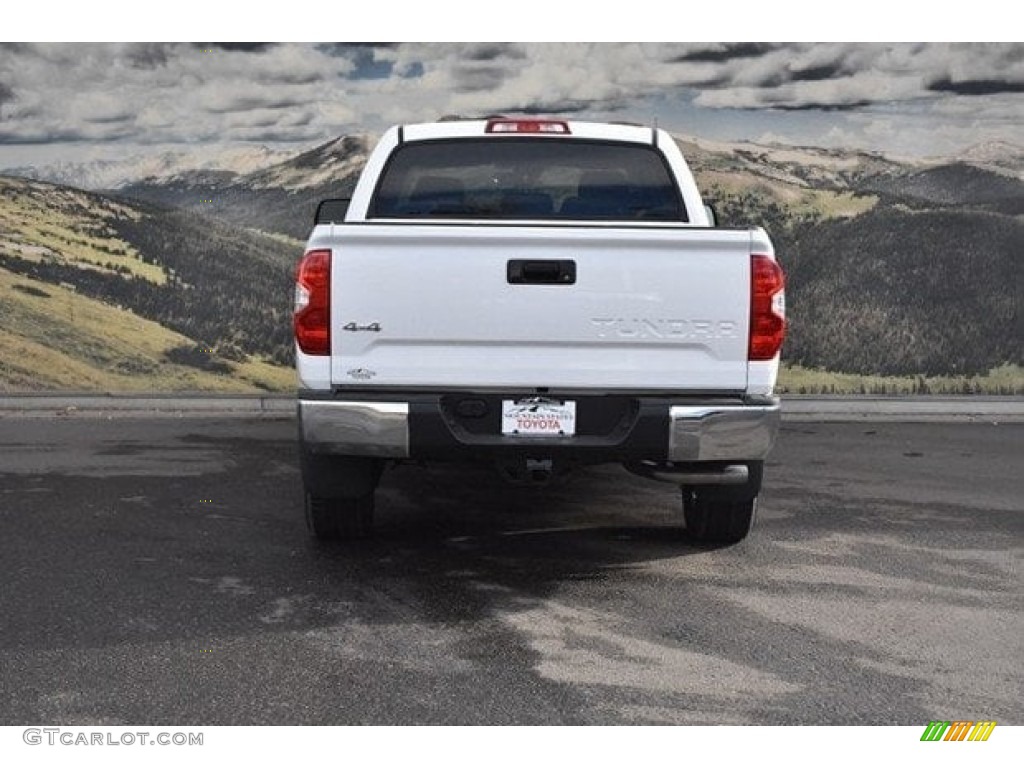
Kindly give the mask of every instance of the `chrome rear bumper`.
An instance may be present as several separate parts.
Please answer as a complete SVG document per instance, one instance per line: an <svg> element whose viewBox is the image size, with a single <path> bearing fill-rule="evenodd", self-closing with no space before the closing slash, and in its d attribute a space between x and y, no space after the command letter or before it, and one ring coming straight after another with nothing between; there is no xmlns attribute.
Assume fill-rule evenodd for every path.
<svg viewBox="0 0 1024 768"><path fill-rule="evenodd" d="M669 461L759 460L765 457L773 445L780 423L780 404L778 398L771 398L758 405L676 405L669 408Z"/></svg>
<svg viewBox="0 0 1024 768"><path fill-rule="evenodd" d="M310 449L318 453L395 458L409 457L409 445L408 402L392 402L308 400L299 400L297 405L302 442Z"/></svg>
<svg viewBox="0 0 1024 768"><path fill-rule="evenodd" d="M649 421L658 430L668 429L664 441L654 440L646 448L619 446L634 458L672 462L749 461L764 459L773 445L780 424L780 406L778 398L762 398L753 403L717 404L649 404L643 407ZM319 453L388 458L432 458L431 454L412 456L410 436L411 429L410 402L396 398L392 401L313 399L300 398L298 404L301 438L307 449ZM432 454L458 444L467 449L474 447L451 433L436 406L431 405L415 423L420 426L429 423L431 436L443 435L440 443L421 438L412 442ZM583 440L576 442L571 438L560 438L553 443L558 451L583 454L590 450ZM523 441L488 438L482 441L490 451L499 450L505 445L522 449ZM542 439L531 438L526 443L541 450L547 445ZM601 448L612 455L616 452L616 445L605 445Z"/></svg>

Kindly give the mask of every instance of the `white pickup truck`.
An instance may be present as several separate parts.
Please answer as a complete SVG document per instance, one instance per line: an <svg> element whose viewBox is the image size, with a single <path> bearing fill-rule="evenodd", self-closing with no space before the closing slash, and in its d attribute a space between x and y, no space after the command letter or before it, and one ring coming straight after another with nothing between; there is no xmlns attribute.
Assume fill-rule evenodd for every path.
<svg viewBox="0 0 1024 768"><path fill-rule="evenodd" d="M715 228L683 157L669 133L650 127L530 118L455 121L403 126L387 130L369 159L347 206L324 201L297 272L294 323L299 391L300 451L307 525L319 539L366 536L372 525L375 489L386 465L403 460L489 462L512 482L543 482L575 465L617 462L642 475L680 485L686 530L695 541L733 543L749 534L761 486L763 463L779 428L779 400L772 395L785 330L783 276L765 231Z"/></svg>

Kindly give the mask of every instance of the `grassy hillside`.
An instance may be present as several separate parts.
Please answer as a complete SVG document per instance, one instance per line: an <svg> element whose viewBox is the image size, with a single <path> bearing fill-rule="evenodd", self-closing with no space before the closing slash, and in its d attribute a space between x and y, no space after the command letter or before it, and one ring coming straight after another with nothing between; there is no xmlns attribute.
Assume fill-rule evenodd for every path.
<svg viewBox="0 0 1024 768"><path fill-rule="evenodd" d="M294 387L294 375L289 367L288 294L292 254L276 240L231 231L226 225L181 218L182 214L118 202L98 195L38 182L0 177L0 390L209 390L213 391L284 390Z"/></svg>
<svg viewBox="0 0 1024 768"><path fill-rule="evenodd" d="M122 219L138 219L141 214L131 206L69 188L9 178L0 178L0 231L5 254L34 262L53 261L117 277L138 277L159 286L166 282L166 274L162 267L145 258L133 246L118 237L114 224Z"/></svg>
<svg viewBox="0 0 1024 768"><path fill-rule="evenodd" d="M981 374L963 375L919 375L887 376L868 374L854 374L806 368L799 365L782 363L776 390L781 394L926 395L1024 395L1024 367L1006 364Z"/></svg>
<svg viewBox="0 0 1024 768"><path fill-rule="evenodd" d="M0 391L74 390L79 391L177 391L200 390L220 392L259 390L286 390L295 387L292 370L250 358L241 362L220 360L204 352L195 341L127 311L81 295L67 287L41 284L0 268L0 315L5 319L0 331ZM204 365L176 363L182 356L207 361Z"/></svg>

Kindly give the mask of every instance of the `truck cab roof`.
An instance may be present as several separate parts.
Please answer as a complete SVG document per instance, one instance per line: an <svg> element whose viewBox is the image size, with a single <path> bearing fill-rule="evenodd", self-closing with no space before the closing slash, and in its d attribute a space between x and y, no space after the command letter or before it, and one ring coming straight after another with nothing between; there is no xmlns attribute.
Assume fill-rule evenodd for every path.
<svg viewBox="0 0 1024 768"><path fill-rule="evenodd" d="M571 138L650 144L657 144L665 139L672 141L665 131L650 127L635 125L568 120L561 118L531 117L498 117L483 119L446 121L405 125L397 128L402 141L417 141L492 136L534 136L566 139Z"/></svg>

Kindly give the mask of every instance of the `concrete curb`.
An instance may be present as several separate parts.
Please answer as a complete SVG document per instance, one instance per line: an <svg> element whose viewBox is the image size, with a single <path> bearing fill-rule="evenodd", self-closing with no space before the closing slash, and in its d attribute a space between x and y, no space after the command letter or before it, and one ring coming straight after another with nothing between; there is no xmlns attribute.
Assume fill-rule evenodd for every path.
<svg viewBox="0 0 1024 768"><path fill-rule="evenodd" d="M988 396L911 396L895 397L873 396L791 396L783 396L783 420L794 422L814 422L887 421L908 423L919 422L982 422L987 423L1010 422L1024 422L1024 398Z"/></svg>
<svg viewBox="0 0 1024 768"><path fill-rule="evenodd" d="M296 401L294 395L219 395L204 393L139 394L103 393L99 394L33 394L0 396L0 417L65 416L93 416L119 418L166 416L189 417L232 416L288 418L295 417Z"/></svg>
<svg viewBox="0 0 1024 768"><path fill-rule="evenodd" d="M203 393L151 394L91 393L21 394L0 396L0 419L34 417L148 418L161 416L184 418L235 417L289 419L295 416L296 405L294 395L218 395ZM787 422L847 422L851 421L934 422L1024 422L1024 398L981 396L914 396L896 397L862 396L855 397L791 395L783 397L783 420Z"/></svg>

